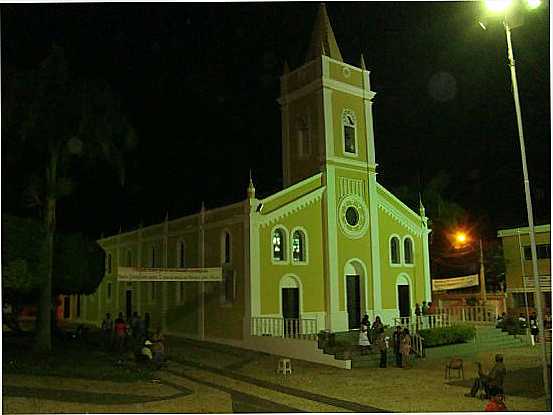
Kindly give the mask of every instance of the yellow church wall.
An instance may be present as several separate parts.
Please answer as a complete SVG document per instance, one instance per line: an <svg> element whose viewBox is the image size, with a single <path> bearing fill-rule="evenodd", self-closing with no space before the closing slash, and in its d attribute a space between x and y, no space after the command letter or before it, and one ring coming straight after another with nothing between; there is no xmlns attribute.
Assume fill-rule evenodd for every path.
<svg viewBox="0 0 553 415"><path fill-rule="evenodd" d="M363 78L362 74L361 69L352 66L341 62L330 59L328 59L329 63L329 70L330 78L359 88L363 88Z"/></svg>
<svg viewBox="0 0 553 415"><path fill-rule="evenodd" d="M381 185L377 183L377 194L379 199L383 199L390 204L391 204L399 211L404 215L412 220L417 221L415 222L420 223L420 218L418 214L414 212L410 209L402 202Z"/></svg>
<svg viewBox="0 0 553 415"><path fill-rule="evenodd" d="M281 77L281 83L286 85L285 92L289 93L295 91L320 78L322 74L322 66L321 59L320 57L286 74Z"/></svg>
<svg viewBox="0 0 553 415"><path fill-rule="evenodd" d="M321 129L321 122L319 113L313 108L318 108L323 99L321 90L317 89L309 94L293 100L288 103L288 125L287 127L289 147L288 159L290 175L290 183L296 183L311 176L320 170L320 159L315 155L319 154L319 148L324 148L324 144L320 140L324 135ZM302 122L306 122L309 133L310 148L307 154L304 148L300 154L299 143L300 138L299 136L300 126Z"/></svg>
<svg viewBox="0 0 553 415"><path fill-rule="evenodd" d="M397 221L381 209L379 209L379 227L381 267L381 277L382 307L386 309L394 309L398 308L396 296L396 283L400 274L407 274L412 284L410 288L412 301L411 308L414 308L416 302L421 304L424 299L424 263L421 237L415 234ZM408 235L412 237L413 241L414 257L414 262L413 266L401 264L390 265L390 248L389 241L392 234L398 235L403 244L403 237ZM403 252L403 245L400 250Z"/></svg>
<svg viewBox="0 0 553 415"><path fill-rule="evenodd" d="M338 156L359 161L367 161L367 142L365 128L364 124L365 120L363 99L340 91L333 90L332 95L333 121L332 119L334 139L334 153ZM342 121L342 114L344 109L349 109L355 112L356 120L356 134L357 156L349 155L344 155L344 145Z"/></svg>
<svg viewBox="0 0 553 415"><path fill-rule="evenodd" d="M206 288L205 301L205 333L206 337L233 339L242 339L243 334L245 266L244 259L244 239L243 222L231 224L219 224L206 230L205 235L205 267L220 267L223 261L222 242L222 235L225 230L229 231L231 238L231 259L230 266L235 272L235 301L230 304L225 304L222 298L224 293L223 283L209 282L204 284Z"/></svg>
<svg viewBox="0 0 553 415"><path fill-rule="evenodd" d="M319 200L270 224L261 226L259 231L260 257L260 279L261 315L280 315L282 311L279 302L279 285L283 276L290 274L297 277L301 283L300 298L301 312L306 313L325 312L324 293L324 287L322 211L322 206ZM306 232L307 240L307 265L291 262L291 233L295 227L300 227ZM287 252L287 260L282 263L272 263L272 233L276 226L284 227L287 232L286 248Z"/></svg>
<svg viewBox="0 0 553 415"><path fill-rule="evenodd" d="M263 213L267 214L291 202L308 193L321 187L322 185L322 174L317 174L298 183L288 188L281 191L262 200L263 206Z"/></svg>

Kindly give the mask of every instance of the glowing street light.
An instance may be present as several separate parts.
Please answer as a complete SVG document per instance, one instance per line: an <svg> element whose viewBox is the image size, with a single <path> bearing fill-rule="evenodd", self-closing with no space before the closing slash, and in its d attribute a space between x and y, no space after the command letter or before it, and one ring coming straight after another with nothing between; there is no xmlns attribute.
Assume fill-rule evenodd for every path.
<svg viewBox="0 0 553 415"><path fill-rule="evenodd" d="M514 5L512 0L486 0L485 3L486 8L490 11L494 13L500 13L504 12Z"/></svg>
<svg viewBox="0 0 553 415"><path fill-rule="evenodd" d="M528 222L535 293L534 297L537 311L538 326L541 333L545 336L542 301L542 292L540 284L537 260L537 253L535 237L533 213L530 189L530 183L527 168L526 156L521 111L519 98L514 56L511 39L511 29L518 26L522 25L523 11L524 4L529 9L535 9L541 5L541 0L518 0L515 7L513 0L486 0L485 4L489 14L502 16L503 25L505 29L507 41L509 66L510 67L512 87L517 123L522 162L523 176ZM544 385L547 409L551 411L551 393L549 376L548 371L547 347L545 341L542 344L542 361ZM481 22L478 23L485 29L485 25Z"/></svg>

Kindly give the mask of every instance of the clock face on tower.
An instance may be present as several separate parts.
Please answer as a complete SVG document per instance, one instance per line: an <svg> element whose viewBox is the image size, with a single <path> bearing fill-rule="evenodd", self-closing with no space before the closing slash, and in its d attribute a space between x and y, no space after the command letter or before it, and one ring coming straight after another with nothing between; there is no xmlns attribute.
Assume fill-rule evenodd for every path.
<svg viewBox="0 0 553 415"><path fill-rule="evenodd" d="M338 215L341 231L350 238L355 239L359 238L365 235L368 227L368 210L365 203L362 198L356 195L347 195L340 202L338 210Z"/></svg>

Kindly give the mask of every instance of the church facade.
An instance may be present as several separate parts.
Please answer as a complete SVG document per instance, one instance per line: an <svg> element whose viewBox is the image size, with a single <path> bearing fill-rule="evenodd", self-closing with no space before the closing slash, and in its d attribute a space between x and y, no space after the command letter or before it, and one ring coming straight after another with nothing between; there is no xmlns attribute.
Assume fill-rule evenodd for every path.
<svg viewBox="0 0 553 415"><path fill-rule="evenodd" d="M286 67L281 78L282 158L284 189L263 199L257 198L251 177L243 201L214 209L203 209L195 214L103 238L99 242L106 253L106 274L95 294L81 299L80 320L99 323L106 313L149 313L152 328L158 326L167 332L195 338L247 346L248 340L256 336L293 337L298 334L315 334L321 330L344 331L358 327L362 315L380 316L385 324L393 324L396 317L412 315L416 303L431 300L427 219L422 204L419 212L414 212L378 183L374 138L370 77L362 58L359 68L343 61L323 4L315 23L305 65L291 71ZM139 270L144 268L219 270L219 278L175 281L126 279L121 277L121 269Z"/></svg>

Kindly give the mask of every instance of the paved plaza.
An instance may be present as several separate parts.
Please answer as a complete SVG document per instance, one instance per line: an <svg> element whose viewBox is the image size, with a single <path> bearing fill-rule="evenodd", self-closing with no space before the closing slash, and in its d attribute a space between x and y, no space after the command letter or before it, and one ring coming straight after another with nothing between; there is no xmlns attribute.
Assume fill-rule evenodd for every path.
<svg viewBox="0 0 553 415"><path fill-rule="evenodd" d="M129 383L59 377L7 374L3 375L3 411L7 413L106 413L157 413L304 412L467 412L482 411L486 401L463 397L476 371L475 361L482 361L485 370L490 368L493 352L482 352L471 358L465 358L465 380L444 380L444 359L418 359L412 369L386 368L360 368L345 370L296 360L292 361L293 373L285 376L276 372L278 357L262 353L240 350L231 347L172 338L169 342L171 360L168 366L156 373L156 380ZM512 411L544 411L545 407L542 395L538 348L519 347L502 350L509 372L506 382L507 406Z"/></svg>

